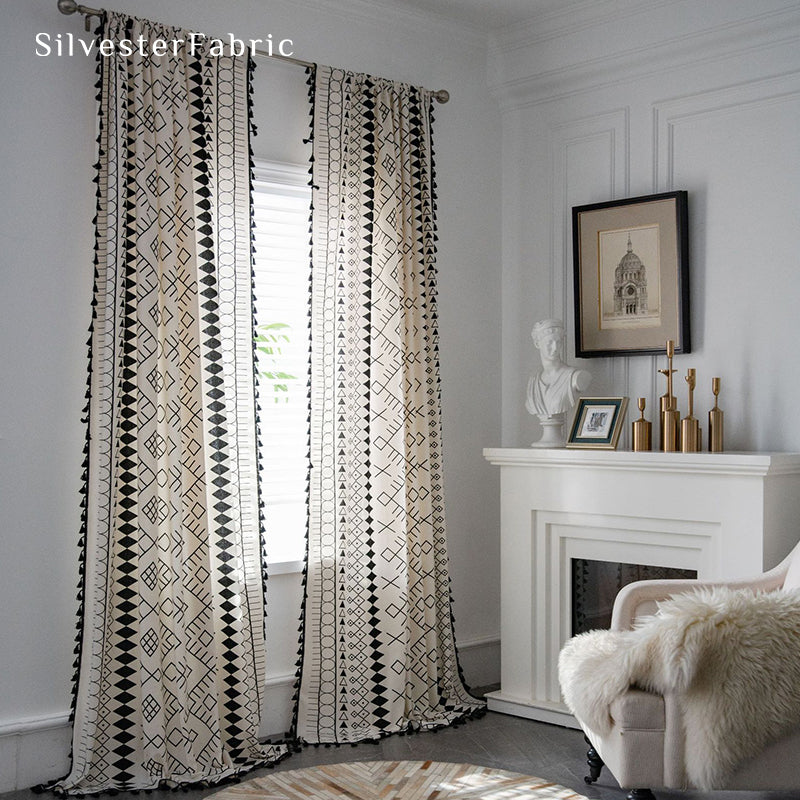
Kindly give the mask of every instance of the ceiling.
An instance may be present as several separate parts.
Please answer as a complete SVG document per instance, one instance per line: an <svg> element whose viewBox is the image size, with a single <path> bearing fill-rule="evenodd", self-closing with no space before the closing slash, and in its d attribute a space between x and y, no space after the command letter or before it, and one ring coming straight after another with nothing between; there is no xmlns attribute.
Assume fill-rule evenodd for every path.
<svg viewBox="0 0 800 800"><path fill-rule="evenodd" d="M487 30L517 24L528 19L544 9L563 4L567 0L393 0L392 5L405 7L415 10L433 14L440 18L449 19Z"/></svg>

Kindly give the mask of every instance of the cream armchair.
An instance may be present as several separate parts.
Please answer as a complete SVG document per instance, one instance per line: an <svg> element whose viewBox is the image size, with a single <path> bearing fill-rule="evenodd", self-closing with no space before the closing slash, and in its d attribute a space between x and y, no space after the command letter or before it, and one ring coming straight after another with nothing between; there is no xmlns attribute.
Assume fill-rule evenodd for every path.
<svg viewBox="0 0 800 800"><path fill-rule="evenodd" d="M576 714L590 746L588 753L589 776L585 779L588 784L599 778L603 765L607 766L622 788L630 789L629 800L653 799L652 788L688 789L697 787L688 778L686 765L685 724L679 698L669 693L661 695L630 686L614 698L608 709L612 726L601 735L596 733ZM611 631L631 631L636 621L655 613L659 602L702 587L725 586L735 589L750 589L754 592L769 592L779 588L800 589L800 544L774 569L748 581L706 583L701 581L667 580L640 581L623 587L614 602ZM721 788L728 789L773 790L800 789L800 717L794 729L739 766ZM562 688L565 684L566 664L561 664ZM590 673L586 684L592 684ZM800 684L795 688L800 697Z"/></svg>

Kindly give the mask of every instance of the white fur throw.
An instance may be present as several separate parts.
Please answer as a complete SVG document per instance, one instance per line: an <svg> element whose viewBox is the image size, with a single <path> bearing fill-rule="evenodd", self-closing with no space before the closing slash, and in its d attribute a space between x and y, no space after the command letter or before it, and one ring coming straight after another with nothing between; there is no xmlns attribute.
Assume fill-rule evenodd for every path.
<svg viewBox="0 0 800 800"><path fill-rule="evenodd" d="M702 790L721 788L740 763L760 752L765 746L800 725L800 592L781 591L756 594L719 587L676 596L660 604L658 614L648 617L632 631L592 631L576 636L564 646L559 659L559 679L566 704L585 728L602 736L608 734L614 724L609 712L612 701L632 685L661 694L676 694L682 709L685 732L685 761L688 780Z"/></svg>

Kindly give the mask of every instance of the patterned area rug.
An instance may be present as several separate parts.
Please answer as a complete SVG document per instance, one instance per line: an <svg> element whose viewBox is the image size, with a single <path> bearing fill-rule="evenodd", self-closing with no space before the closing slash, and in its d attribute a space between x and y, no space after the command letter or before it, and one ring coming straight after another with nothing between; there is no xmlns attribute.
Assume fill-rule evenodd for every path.
<svg viewBox="0 0 800 800"><path fill-rule="evenodd" d="M540 778L474 765L424 761L375 761L333 764L276 773L243 782L214 794L214 800L298 800L309 798L316 800L429 800L570 800L587 800L584 796Z"/></svg>

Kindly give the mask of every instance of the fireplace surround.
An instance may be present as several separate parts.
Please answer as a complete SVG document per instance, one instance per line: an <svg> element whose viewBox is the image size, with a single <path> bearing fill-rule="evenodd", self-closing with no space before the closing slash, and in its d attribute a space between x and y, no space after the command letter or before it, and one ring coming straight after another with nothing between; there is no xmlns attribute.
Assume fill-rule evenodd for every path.
<svg viewBox="0 0 800 800"><path fill-rule="evenodd" d="M487 696L489 709L577 728L561 699L557 676L557 659L561 646L572 635L573 611L571 605L574 561L640 565L651 568L688 571L703 579L732 579L757 574L777 564L800 537L800 453L679 453L518 449L486 449L484 458L501 469L501 688Z"/></svg>

